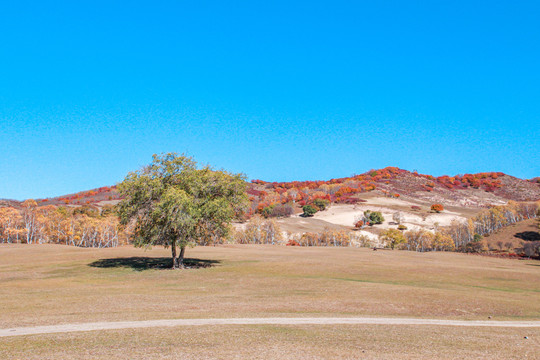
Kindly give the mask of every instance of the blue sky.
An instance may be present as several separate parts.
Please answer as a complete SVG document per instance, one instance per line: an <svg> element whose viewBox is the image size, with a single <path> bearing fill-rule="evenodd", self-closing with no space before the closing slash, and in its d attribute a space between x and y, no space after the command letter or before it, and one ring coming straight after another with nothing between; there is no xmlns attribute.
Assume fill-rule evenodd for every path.
<svg viewBox="0 0 540 360"><path fill-rule="evenodd" d="M54 196L117 183L129 172L149 163L154 152L187 152L200 162L270 181L331 179L391 165L436 175L499 170L525 179L540 175L540 3L536 1L325 1L198 1L183 1L1 2L0 12L0 198L24 199Z"/></svg>

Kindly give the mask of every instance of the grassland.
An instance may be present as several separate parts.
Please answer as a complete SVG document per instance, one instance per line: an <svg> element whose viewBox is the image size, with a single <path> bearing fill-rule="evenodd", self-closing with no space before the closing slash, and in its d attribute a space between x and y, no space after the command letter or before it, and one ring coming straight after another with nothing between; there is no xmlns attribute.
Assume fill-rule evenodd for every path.
<svg viewBox="0 0 540 360"><path fill-rule="evenodd" d="M141 320L175 318L359 316L383 316L455 319L540 320L540 263L451 253L423 253L345 248L299 248L279 246L243 246L199 247L188 250L187 256L212 267L176 271L160 268L169 264L169 251L159 248L146 251L129 247L106 249L87 249L53 245L2 245L0 249L0 322L1 328L101 321ZM458 349L464 357L489 357L510 358L539 347L540 329L528 329L432 327L400 326L287 326L241 326L124 330L84 333L40 335L0 339L0 358L95 358L126 357L174 358L177 354L183 358L223 357L228 358L264 357L307 358L355 358L354 354L375 358L455 357Z"/></svg>
<svg viewBox="0 0 540 360"><path fill-rule="evenodd" d="M495 360L520 359L537 359L540 346L540 329L530 329L391 326L378 325L374 326L284 326L252 325L248 326L232 326L128 330L99 332L41 335L0 339L0 358L5 359L195 359L412 359L491 359Z"/></svg>

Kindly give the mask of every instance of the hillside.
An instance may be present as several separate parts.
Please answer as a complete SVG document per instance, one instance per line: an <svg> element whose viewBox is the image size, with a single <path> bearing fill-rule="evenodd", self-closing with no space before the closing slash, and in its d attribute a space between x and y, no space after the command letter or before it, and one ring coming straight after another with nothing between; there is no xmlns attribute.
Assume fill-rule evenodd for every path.
<svg viewBox="0 0 540 360"><path fill-rule="evenodd" d="M252 213L256 213L266 207L274 204L294 202L301 206L316 198L323 198L338 204L356 204L372 197L405 198L409 201L418 201L428 203L440 203L444 205L472 209L503 204L510 200L519 201L540 201L540 178L525 180L498 172L494 172L437 177L412 172L394 167L388 167L383 169L369 171L365 173L349 177L318 181L271 182L260 180L252 180L248 190L252 207ZM120 199L115 186L106 186L73 194L37 200L39 205L94 205L101 206L115 203ZM17 206L19 202L12 200L0 200L0 206Z"/></svg>
<svg viewBox="0 0 540 360"><path fill-rule="evenodd" d="M319 244L322 239L332 239L334 246L339 236L345 244L380 246L386 245L385 234L389 231L410 231L407 236L420 232L450 237L453 244L450 248L464 247L471 242L474 234L489 235L504 226L537 216L538 204L532 203L540 199L540 182L516 178L502 173L485 173L435 177L411 172L393 167L389 167L350 177L321 181L268 182L254 179L247 187L250 204L246 217L234 226L236 230L232 236L239 243L255 241L248 229L258 228L259 219L256 215L277 220L265 222L273 243L299 244L304 241L308 244ZM110 186L58 197L26 202L4 201L0 202L0 235L5 242L19 242L23 236L25 242L52 242L83 246L114 246L128 242L129 234L118 227L118 219L111 208L121 200L115 186ZM311 205L315 216L303 216L304 205ZM377 221L365 217L371 212L376 212ZM34 219L39 226L34 226L28 219ZM232 239L219 238L218 242ZM263 243L262 237L256 237Z"/></svg>

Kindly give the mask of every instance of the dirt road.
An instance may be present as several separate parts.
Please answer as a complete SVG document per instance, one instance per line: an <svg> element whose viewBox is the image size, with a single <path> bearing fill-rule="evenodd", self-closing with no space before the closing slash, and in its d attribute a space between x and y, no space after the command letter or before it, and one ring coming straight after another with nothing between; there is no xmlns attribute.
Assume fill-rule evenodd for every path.
<svg viewBox="0 0 540 360"><path fill-rule="evenodd" d="M479 321L432 319L396 318L383 318L353 317L351 318L238 318L204 319L171 319L136 321L106 322L66 324L43 326L0 329L0 337L18 336L43 334L109 330L160 327L188 326L235 325L257 325L264 324L287 325L340 325L344 324L389 325L420 325L453 326L484 327L540 327L540 321L497 321L493 320Z"/></svg>

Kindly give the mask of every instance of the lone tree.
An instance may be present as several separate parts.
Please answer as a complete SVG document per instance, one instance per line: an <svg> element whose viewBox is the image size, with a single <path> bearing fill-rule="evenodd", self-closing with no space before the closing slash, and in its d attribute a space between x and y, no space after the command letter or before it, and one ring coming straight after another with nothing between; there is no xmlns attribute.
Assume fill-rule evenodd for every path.
<svg viewBox="0 0 540 360"><path fill-rule="evenodd" d="M172 247L172 268L182 268L186 246L221 238L227 235L230 229L230 223L233 219L242 217L247 207L246 183L244 174L235 174L224 171L217 171L208 166L199 168L193 158L173 153L154 155L152 163L135 172L130 172L118 186L118 190L123 199L118 206L118 211L122 224L132 223L134 227L132 235L135 246L163 245ZM177 247L181 248L178 256Z"/></svg>

